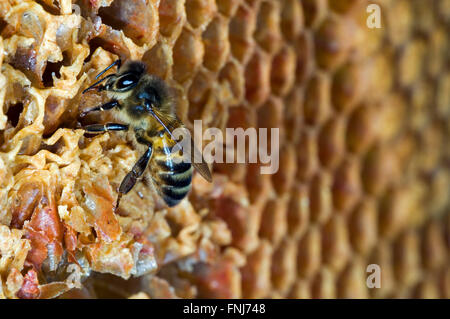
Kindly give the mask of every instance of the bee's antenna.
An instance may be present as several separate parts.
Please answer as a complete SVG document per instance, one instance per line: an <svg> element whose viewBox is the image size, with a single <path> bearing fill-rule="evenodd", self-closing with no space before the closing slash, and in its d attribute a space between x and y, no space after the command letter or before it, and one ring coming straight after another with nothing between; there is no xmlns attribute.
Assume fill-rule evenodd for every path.
<svg viewBox="0 0 450 319"><path fill-rule="evenodd" d="M111 68L116 65L117 65L119 69L121 66L121 60L119 57L119 59L115 61L98 74L96 75L95 79L97 79L101 76ZM82 94L83 94L92 89L97 85L106 79L114 75L115 74L111 74L109 75L104 77L93 84L83 91Z"/></svg>
<svg viewBox="0 0 450 319"><path fill-rule="evenodd" d="M100 83L109 78L113 76L115 76L115 74L110 74L97 81L93 84L84 90L82 93L83 94L90 90L94 88Z"/></svg>
<svg viewBox="0 0 450 319"><path fill-rule="evenodd" d="M119 59L115 61L102 71L94 78L97 79L111 68L116 65L118 65L118 70L121 66L121 60L119 57Z"/></svg>

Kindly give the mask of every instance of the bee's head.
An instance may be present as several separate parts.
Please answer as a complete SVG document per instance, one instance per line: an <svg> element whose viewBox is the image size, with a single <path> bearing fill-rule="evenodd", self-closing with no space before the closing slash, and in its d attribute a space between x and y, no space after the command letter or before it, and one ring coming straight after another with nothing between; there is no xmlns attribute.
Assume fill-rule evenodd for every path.
<svg viewBox="0 0 450 319"><path fill-rule="evenodd" d="M121 60L119 59L114 62L96 76L96 80L103 75L107 71L111 68L117 65L118 67L118 73L110 74L98 80L93 84L83 91L83 93L96 88L99 92L104 90L120 95L127 92L132 90L139 82L141 78L146 72L146 67L144 63L137 61L128 61L123 65L121 67ZM106 84L101 84L103 82Z"/></svg>
<svg viewBox="0 0 450 319"><path fill-rule="evenodd" d="M139 82L143 74L145 74L146 68L144 63L137 61L128 61L118 69L118 73L111 75L107 80L104 86L99 89L113 92L118 93L123 93L132 90Z"/></svg>
<svg viewBox="0 0 450 319"><path fill-rule="evenodd" d="M111 68L117 65L118 69L117 73L110 74L102 78L83 91L83 93L93 89L100 91L107 91L108 95L112 98L119 100L127 99L131 98L136 107L142 108L142 112L153 110L170 114L174 113L174 107L169 89L163 80L156 76L152 75L146 73L146 66L143 62L130 60L121 65L120 60L116 60L104 70L95 77L98 78Z"/></svg>

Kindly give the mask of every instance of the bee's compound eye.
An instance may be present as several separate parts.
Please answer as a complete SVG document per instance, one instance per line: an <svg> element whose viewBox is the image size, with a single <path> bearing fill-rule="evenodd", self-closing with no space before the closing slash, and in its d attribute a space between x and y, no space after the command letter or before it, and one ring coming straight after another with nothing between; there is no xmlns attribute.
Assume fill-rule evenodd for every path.
<svg viewBox="0 0 450 319"><path fill-rule="evenodd" d="M132 87L136 85L138 81L137 77L135 75L131 74L127 74L119 78L116 85L117 89L122 90L124 90Z"/></svg>

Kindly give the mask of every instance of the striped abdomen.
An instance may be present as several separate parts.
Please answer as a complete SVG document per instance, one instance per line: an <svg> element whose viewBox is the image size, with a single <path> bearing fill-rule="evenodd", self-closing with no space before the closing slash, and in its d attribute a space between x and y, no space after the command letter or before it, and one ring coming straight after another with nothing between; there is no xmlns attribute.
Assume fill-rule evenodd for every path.
<svg viewBox="0 0 450 319"><path fill-rule="evenodd" d="M193 170L191 163L185 163L181 161L182 156L177 153L172 154L171 149L174 143L165 133L164 136L160 138L155 138L153 142L153 155L149 166L154 186L159 194L170 207L177 205L188 193L191 187L191 185Z"/></svg>

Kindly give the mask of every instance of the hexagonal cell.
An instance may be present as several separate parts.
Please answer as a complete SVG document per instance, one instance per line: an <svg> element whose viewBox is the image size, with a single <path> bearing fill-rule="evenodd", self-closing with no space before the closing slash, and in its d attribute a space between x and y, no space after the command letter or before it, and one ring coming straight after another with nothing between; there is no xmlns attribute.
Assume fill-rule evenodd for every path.
<svg viewBox="0 0 450 319"><path fill-rule="evenodd" d="M204 54L204 47L200 37L187 29L183 29L173 48L173 58L174 62L173 69L173 76L176 81L180 83L184 82L193 76L202 62Z"/></svg>
<svg viewBox="0 0 450 319"><path fill-rule="evenodd" d="M257 110L258 129L267 129L267 154L270 152L275 152L274 148L279 148L275 151L278 151L282 146L282 141L284 141L284 133L282 125L283 121L283 105L281 100L276 98L270 98L267 102ZM277 132L272 132L272 128L278 130L278 139L276 139L276 134L273 138L274 145L272 142L272 134ZM261 148L264 148L264 146L261 142L261 136L260 136L259 145L260 149L259 150L261 153ZM264 135L266 133L260 132Z"/></svg>
<svg viewBox="0 0 450 319"><path fill-rule="evenodd" d="M314 29L323 19L326 15L327 7L327 0L305 0L300 2L302 3L305 21L306 26Z"/></svg>
<svg viewBox="0 0 450 319"><path fill-rule="evenodd" d="M356 25L349 20L343 19L337 16L332 15L325 19L315 34L315 52L318 66L326 70L334 70L346 61L354 44L355 36L357 30Z"/></svg>
<svg viewBox="0 0 450 319"><path fill-rule="evenodd" d="M329 219L333 209L332 196L331 188L332 184L332 179L330 175L325 171L321 171L313 178L310 184L309 194L310 202L310 210L311 220L318 223L323 223Z"/></svg>
<svg viewBox="0 0 450 319"><path fill-rule="evenodd" d="M136 0L130 1L120 0L116 0L108 7L101 7L98 14L102 17L103 23L108 25L117 30L123 30L125 34L135 42L140 45L153 41L156 37L156 32L158 31L159 23L158 10L154 1Z"/></svg>
<svg viewBox="0 0 450 319"><path fill-rule="evenodd" d="M279 160L279 169L272 177L272 183L276 191L280 196L284 194L289 191L293 184L295 180L296 172L296 155L295 151L293 147L289 145L285 145L284 147L280 149Z"/></svg>
<svg viewBox="0 0 450 319"><path fill-rule="evenodd" d="M251 166L250 159L249 142L245 140L245 152L244 157L245 163L237 163L236 137L233 141L224 141L224 143L234 143L234 159L235 163L216 164L217 170L226 174L235 181L243 183L249 175L257 172L251 171L249 174L246 169ZM226 129L241 129L245 131L249 128L254 128L256 125L256 116L252 110L242 106L228 108L228 117L225 125ZM254 202L254 189L248 185L249 196L251 201ZM232 149L232 144L226 145L227 151ZM258 158L254 159L258 162Z"/></svg>
<svg viewBox="0 0 450 319"><path fill-rule="evenodd" d="M214 171L227 176L229 180L235 183L242 183L245 178L247 168L245 163L238 163L236 159L235 159L233 163L213 163ZM236 154L236 149L235 152L235 158L237 157ZM226 154L225 152L224 157L225 159Z"/></svg>
<svg viewBox="0 0 450 319"><path fill-rule="evenodd" d="M233 262L228 260L221 260L212 264L200 263L196 263L193 270L196 286L196 290L198 290L197 298L241 298L241 278L239 270ZM218 280L217 278L220 278L221 284L219 285L216 284ZM183 298L190 298L188 296Z"/></svg>
<svg viewBox="0 0 450 319"><path fill-rule="evenodd" d="M294 41L295 38L297 38L304 27L304 21L303 10L300 2L295 0L281 0L281 30L285 38L289 41Z"/></svg>
<svg viewBox="0 0 450 319"><path fill-rule="evenodd" d="M270 54L277 52L281 46L282 40L280 28L280 7L279 2L262 2L259 7L257 19L257 24L256 29L254 34L254 38L261 48L262 48Z"/></svg>
<svg viewBox="0 0 450 319"><path fill-rule="evenodd" d="M313 77L308 81L305 93L304 116L307 123L312 125L316 125L321 123L329 116L331 109L330 91L331 83L329 77L326 73L318 72L313 75Z"/></svg>
<svg viewBox="0 0 450 319"><path fill-rule="evenodd" d="M228 195L229 196L223 196L217 199L215 205L214 215L223 220L231 231L232 239L231 245L241 250L246 251L248 248L248 244L255 240L254 239L250 230L252 226L251 223L252 211L247 207L245 207L240 203ZM240 189L241 192L246 190Z"/></svg>
<svg viewBox="0 0 450 319"><path fill-rule="evenodd" d="M352 152L360 154L366 151L371 145L376 138L379 125L379 120L376 106L368 105L362 105L355 110L351 115L348 122L346 136L347 148Z"/></svg>
<svg viewBox="0 0 450 319"><path fill-rule="evenodd" d="M364 96L370 81L369 65L365 63L348 63L337 70L333 77L332 90L331 88L333 105L338 112L347 112L353 108Z"/></svg>
<svg viewBox="0 0 450 319"><path fill-rule="evenodd" d="M274 57L272 61L271 76L271 84L272 92L279 96L283 96L289 92L293 85L295 80L296 58L295 52L293 48L289 46L284 46Z"/></svg>
<svg viewBox="0 0 450 319"><path fill-rule="evenodd" d="M254 11L249 8L240 5L234 17L230 20L229 27L229 38L231 47L231 51L234 57L236 57L240 62L245 64L250 57L254 48L252 36L255 30L256 24L256 15Z"/></svg>
<svg viewBox="0 0 450 319"><path fill-rule="evenodd" d="M296 39L295 44L295 49L297 57L296 70L296 82L299 84L303 84L309 77L313 71L314 67L314 45L313 36L311 32L305 31Z"/></svg>
<svg viewBox="0 0 450 319"><path fill-rule="evenodd" d="M400 54L399 60L397 65L398 69L398 74L397 74L400 85L406 87L411 86L414 82L418 80L421 74L423 69L423 65L425 50L425 43L420 40L414 40L406 45L402 50Z"/></svg>
<svg viewBox="0 0 450 319"><path fill-rule="evenodd" d="M272 264L271 275L273 287L282 295L287 294L289 289L295 280L296 274L296 253L297 255L296 247L297 249L295 240L285 239L274 252L272 258Z"/></svg>
<svg viewBox="0 0 450 319"><path fill-rule="evenodd" d="M345 220L342 216L334 215L329 220L323 227L321 231L322 233L322 251L324 263L330 267L335 272L341 271L348 261L351 253L351 247L349 241L349 237L348 230L345 223Z"/></svg>
<svg viewBox="0 0 450 319"><path fill-rule="evenodd" d="M360 171L359 162L354 159L349 159L347 158L338 168L335 173L334 178L332 189L333 197L333 201L334 207L342 213L347 213L351 210L358 200L362 193L360 178Z"/></svg>
<svg viewBox="0 0 450 319"><path fill-rule="evenodd" d="M379 126L377 129L379 138L383 140L390 140L394 138L399 135L403 128L405 124L407 111L407 105L406 98L403 94L397 93L390 95L386 96L382 103L378 104L376 111L379 117Z"/></svg>
<svg viewBox="0 0 450 319"><path fill-rule="evenodd" d="M223 89L222 90L224 93L223 99L228 102L229 106L233 106L241 102L244 97L245 85L244 71L240 65L236 62L230 61L223 67L219 74L219 82Z"/></svg>
<svg viewBox="0 0 450 319"><path fill-rule="evenodd" d="M302 122L302 117L303 93L303 89L295 87L284 99L285 106L284 110L285 114L284 119L284 130L286 134L286 140L294 145L298 144L300 136L300 130Z"/></svg>
<svg viewBox="0 0 450 319"><path fill-rule="evenodd" d="M424 153L418 154L420 161L420 166L423 171L432 173L439 164L438 164L441 158L441 152L443 144L444 136L443 137L444 132L443 131L438 123L429 124L421 133L419 140L419 144L421 148Z"/></svg>
<svg viewBox="0 0 450 319"><path fill-rule="evenodd" d="M309 130L304 130L306 131L301 132L299 143L296 147L297 153L297 173L299 180L304 181L309 180L318 169L319 165L317 142L316 141L317 137L313 131Z"/></svg>
<svg viewBox="0 0 450 319"><path fill-rule="evenodd" d="M234 15L238 7L241 3L242 0L216 0L216 3L219 11L226 16L228 16L229 17Z"/></svg>
<svg viewBox="0 0 450 319"><path fill-rule="evenodd" d="M429 10L429 8L425 2L421 1L413 0L412 3L412 9L413 15L415 19L413 27L420 32L427 33L432 33L434 28L435 16L433 10Z"/></svg>
<svg viewBox="0 0 450 319"><path fill-rule="evenodd" d="M269 174L261 174L261 164L253 164L249 163L251 164L247 164L246 187L249 193L250 202L258 207L264 207L268 199L269 194L272 192L271 177Z"/></svg>
<svg viewBox="0 0 450 319"><path fill-rule="evenodd" d="M287 208L288 202L286 197L279 197L276 199L268 201L263 211L259 233L259 237L267 239L271 243L273 247L276 247L282 239L287 230Z"/></svg>
<svg viewBox="0 0 450 319"><path fill-rule="evenodd" d="M397 46L405 42L409 38L412 31L411 25L412 25L414 18L412 14L411 1L407 0L400 0L392 3L389 8L385 8L382 12L385 18L387 26L387 34L393 45Z"/></svg>
<svg viewBox="0 0 450 319"><path fill-rule="evenodd" d="M394 82L394 73L393 71L395 67L394 62L394 54L390 49L386 49L372 58L370 65L370 77L369 86L367 90L366 99L375 100L379 99L382 96L386 96L392 89Z"/></svg>
<svg viewBox="0 0 450 319"><path fill-rule="evenodd" d="M206 30L202 33L203 43L205 47L204 65L209 69L213 71L217 71L222 68L228 58L230 50L230 44L228 41L228 21L220 16L218 16L209 24Z"/></svg>
<svg viewBox="0 0 450 319"><path fill-rule="evenodd" d="M368 199L362 199L356 206L349 218L348 223L350 239L353 249L361 255L364 256L368 254L376 243L378 238L378 227L376 203L372 200Z"/></svg>
<svg viewBox="0 0 450 319"><path fill-rule="evenodd" d="M172 55L172 50L171 46L167 43L162 41L158 41L156 45L143 54L142 61L146 63L149 73L156 75L164 79L170 74L171 68L173 64Z"/></svg>
<svg viewBox="0 0 450 319"><path fill-rule="evenodd" d="M449 45L447 40L447 34L444 28L439 25L433 32L429 34L427 45L426 56L424 63L425 63L425 70L430 76L435 77L443 70L445 62L445 58L447 55Z"/></svg>
<svg viewBox="0 0 450 319"><path fill-rule="evenodd" d="M411 213L410 207L412 203L410 203L410 196L406 189L400 189L392 187L392 188L388 190L381 200L379 207L379 226L380 236L388 238L395 238L401 231L407 227L410 221Z"/></svg>
<svg viewBox="0 0 450 319"><path fill-rule="evenodd" d="M185 90L180 86L175 83L171 88L172 98L176 106L177 114L184 124L191 129L193 128L193 123L190 122L188 117L189 105L188 99L187 99Z"/></svg>
<svg viewBox="0 0 450 319"><path fill-rule="evenodd" d="M363 183L365 191L370 194L377 196L384 192L389 182L398 172L398 164L394 154L390 150L388 146L374 145L364 158L363 162L361 179Z"/></svg>
<svg viewBox="0 0 450 319"><path fill-rule="evenodd" d="M187 19L191 26L195 28L205 27L213 18L217 10L215 0L186 0L185 6Z"/></svg>
<svg viewBox="0 0 450 319"><path fill-rule="evenodd" d="M411 119L410 121L412 129L419 131L423 130L428 123L429 120L427 114L430 107L431 102L433 99L434 89L433 84L427 81L421 81L415 84L413 89L409 97L410 101L411 115Z"/></svg>
<svg viewBox="0 0 450 319"><path fill-rule="evenodd" d="M322 127L319 134L318 141L318 153L321 165L327 168L332 169L340 162L344 154L345 150L345 118L339 117L337 116L327 121Z"/></svg>
<svg viewBox="0 0 450 319"><path fill-rule="evenodd" d="M303 278L311 278L319 271L322 259L322 249L321 234L319 229L315 225L311 225L307 230L303 237L299 240L298 244L297 255L297 267L298 275Z"/></svg>
<svg viewBox="0 0 450 319"><path fill-rule="evenodd" d="M213 101L208 101L211 93L212 83L214 80L214 75L209 72L204 71L200 70L194 77L188 91L188 97L190 105L189 110L189 119L192 121L199 119L203 119L204 117L210 115L207 113L211 113L208 107L208 102L213 103Z"/></svg>
<svg viewBox="0 0 450 319"><path fill-rule="evenodd" d="M271 267L272 248L268 242L263 240L255 251L247 257L247 264L241 269L242 279L242 290L244 298L264 298L269 294L271 287L270 273Z"/></svg>
<svg viewBox="0 0 450 319"><path fill-rule="evenodd" d="M159 7L160 33L167 37L177 37L181 31L183 27L186 16L184 6L185 5L184 1L174 0L161 0Z"/></svg>
<svg viewBox="0 0 450 319"><path fill-rule="evenodd" d="M203 117L205 126L218 128L221 132L225 131L226 125L228 118L228 107L222 103L218 102L215 97L213 92L211 93L207 103L204 108L204 113Z"/></svg>
<svg viewBox="0 0 450 319"><path fill-rule="evenodd" d="M250 60L246 67L245 72L246 86L245 97L253 106L257 107L264 103L269 96L270 92L270 58L265 52L256 51Z"/></svg>
<svg viewBox="0 0 450 319"><path fill-rule="evenodd" d="M242 128L245 130L252 127L254 128L257 127L257 117L256 113L253 109L243 106L239 106L235 107L231 107L228 111L229 115L227 125L227 127L232 128Z"/></svg>
<svg viewBox="0 0 450 319"><path fill-rule="evenodd" d="M212 83L214 80L214 75L209 72L204 71L200 70L194 77L188 91L188 98L191 106L189 109L189 117L192 121L195 119L199 119L203 118L203 114L205 110L210 91L212 87Z"/></svg>
<svg viewBox="0 0 450 319"><path fill-rule="evenodd" d="M309 225L310 213L310 205L309 194L308 190L307 185L297 185L299 186L294 186L291 192L290 201L288 207L287 217L288 231L290 236L294 238L299 238L305 232Z"/></svg>

